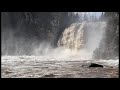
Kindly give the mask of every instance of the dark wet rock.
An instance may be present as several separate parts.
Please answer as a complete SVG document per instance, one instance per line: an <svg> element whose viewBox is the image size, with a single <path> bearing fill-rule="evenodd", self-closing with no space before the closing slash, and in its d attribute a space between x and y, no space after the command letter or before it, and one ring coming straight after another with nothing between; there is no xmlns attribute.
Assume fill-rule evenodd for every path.
<svg viewBox="0 0 120 90"><path fill-rule="evenodd" d="M45 75L41 77L43 78L52 78L56 76L53 74L48 74L50 75Z"/></svg>
<svg viewBox="0 0 120 90"><path fill-rule="evenodd" d="M6 75L7 74L13 73L10 71L5 71Z"/></svg>
<svg viewBox="0 0 120 90"><path fill-rule="evenodd" d="M82 67L102 67L104 66L99 64L93 63L88 64L82 65Z"/></svg>
<svg viewBox="0 0 120 90"><path fill-rule="evenodd" d="M91 67L102 67L104 66L99 64L93 63L92 63L88 66Z"/></svg>

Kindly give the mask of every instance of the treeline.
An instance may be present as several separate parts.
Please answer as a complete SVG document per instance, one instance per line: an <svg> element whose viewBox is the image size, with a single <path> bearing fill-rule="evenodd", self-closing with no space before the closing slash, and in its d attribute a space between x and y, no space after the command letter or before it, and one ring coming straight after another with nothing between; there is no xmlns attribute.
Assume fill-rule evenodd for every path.
<svg viewBox="0 0 120 90"><path fill-rule="evenodd" d="M71 24L78 21L78 17L79 19L78 14L76 14L72 12L2 12L2 45L2 49L3 55L6 51L9 55L9 53L14 54L17 48L18 53L21 50L25 51L25 55L26 54L31 51L33 43L35 43L37 45L42 42L47 42L51 44L51 46L55 47L57 46L57 42L61 34L64 30L67 27Z"/></svg>
<svg viewBox="0 0 120 90"><path fill-rule="evenodd" d="M99 59L115 59L120 57L118 57L119 55L119 13L117 12L105 12L103 16L102 14L102 19L106 21L107 21L107 25L104 37L103 38L101 41L99 48L97 48L94 52L94 57L92 58Z"/></svg>
<svg viewBox="0 0 120 90"><path fill-rule="evenodd" d="M92 13L92 14L89 12L79 12L79 20L77 21L81 22L86 21L90 22L88 21L94 22L102 20L101 19L102 13L101 16L97 16L96 13Z"/></svg>

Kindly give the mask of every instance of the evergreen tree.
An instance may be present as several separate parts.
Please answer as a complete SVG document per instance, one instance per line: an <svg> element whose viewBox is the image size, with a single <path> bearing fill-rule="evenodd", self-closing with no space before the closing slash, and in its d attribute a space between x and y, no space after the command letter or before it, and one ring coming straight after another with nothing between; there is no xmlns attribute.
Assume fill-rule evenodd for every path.
<svg viewBox="0 0 120 90"><path fill-rule="evenodd" d="M107 22L107 25L104 38L103 39L101 42L100 46L99 48L95 50L94 54L94 58L110 59L113 59L118 58L119 50L119 13L117 12L106 12L105 11L104 16Z"/></svg>

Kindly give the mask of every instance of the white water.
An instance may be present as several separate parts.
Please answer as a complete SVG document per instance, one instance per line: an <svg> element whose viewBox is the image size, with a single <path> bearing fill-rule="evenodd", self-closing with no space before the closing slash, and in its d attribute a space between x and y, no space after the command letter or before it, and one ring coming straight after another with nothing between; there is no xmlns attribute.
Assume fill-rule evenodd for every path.
<svg viewBox="0 0 120 90"><path fill-rule="evenodd" d="M68 58L64 57L52 56L2 56L2 69L1 77L4 78L46 78L44 77L48 75L48 78L110 78L112 77L117 78L118 76L117 72L119 71L117 69L118 67L119 60L80 60L80 58L78 57L72 57L72 56ZM105 68L84 68L81 66L86 64L88 63L97 63L105 66L103 67Z"/></svg>
<svg viewBox="0 0 120 90"><path fill-rule="evenodd" d="M73 53L78 55L82 58L80 59L91 59L93 54L93 52L97 47L98 49L101 40L104 34L106 26L106 22L84 22L82 23L75 23L71 25L69 26L71 27L66 28L64 32L63 32L61 37L58 42L58 46L61 47L65 48L70 49L70 52L68 53Z"/></svg>
<svg viewBox="0 0 120 90"><path fill-rule="evenodd" d="M21 55L23 56L13 56L5 55L1 57L2 61L2 75L1 73L2 78L16 78L14 77L20 78L18 77L27 78L32 77L36 78L45 77L45 75L52 75L57 78L63 77L82 78L102 77L119 77L114 74L113 71L114 70L108 71L110 67L108 66L111 66L115 68L118 67L119 62L118 58L117 60L95 60L91 59L92 57L93 51L98 47L99 47L100 40L101 40L104 34L106 23L104 22L93 22L95 23L89 22L85 22L83 23L75 23L70 26L71 27L66 28L58 42L58 47L55 49L51 47L50 46L49 44L45 43L40 44L39 47L34 47L33 55L31 56ZM97 63L106 66L106 68L99 68L94 70L89 68L85 68L81 67L83 65L87 63ZM66 38L70 37L69 38L69 39ZM105 70L100 70L103 69ZM96 70L96 74L95 72Z"/></svg>
<svg viewBox="0 0 120 90"><path fill-rule="evenodd" d="M52 55L48 56L50 55L42 56L27 56L23 55L25 56L3 56L1 57L2 61L0 62L5 63L9 65L12 64L12 65L17 62L24 62L29 63L29 64L33 62L33 63L37 62L46 61L79 61L88 63L91 62L100 63L104 65L111 66L113 66L118 67L119 61L118 59L114 60L110 59L112 60L101 60L103 59L99 60L88 60L82 59L78 56L77 55L71 56L65 56L67 57L59 56L54 56L56 55L50 56Z"/></svg>

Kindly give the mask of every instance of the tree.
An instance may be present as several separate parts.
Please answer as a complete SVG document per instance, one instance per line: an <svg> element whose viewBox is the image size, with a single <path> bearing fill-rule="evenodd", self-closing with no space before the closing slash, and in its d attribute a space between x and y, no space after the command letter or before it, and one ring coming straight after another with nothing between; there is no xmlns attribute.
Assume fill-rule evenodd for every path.
<svg viewBox="0 0 120 90"><path fill-rule="evenodd" d="M79 16L78 11L75 16L75 22L79 22Z"/></svg>
<svg viewBox="0 0 120 90"><path fill-rule="evenodd" d="M88 21L87 13L85 11L84 16L84 21Z"/></svg>
<svg viewBox="0 0 120 90"><path fill-rule="evenodd" d="M119 49L119 13L117 12L106 12L105 11L104 16L107 22L107 28L106 26L105 36L101 42L99 49L96 49L98 50L94 52L94 54L96 57L97 59L98 57L98 55L102 54L100 55L103 55L99 58L106 59L115 59L117 57L118 59ZM98 52L100 53L97 55L95 55L98 53Z"/></svg>

